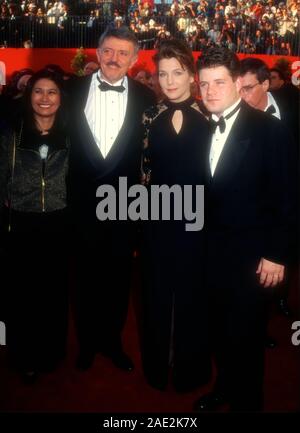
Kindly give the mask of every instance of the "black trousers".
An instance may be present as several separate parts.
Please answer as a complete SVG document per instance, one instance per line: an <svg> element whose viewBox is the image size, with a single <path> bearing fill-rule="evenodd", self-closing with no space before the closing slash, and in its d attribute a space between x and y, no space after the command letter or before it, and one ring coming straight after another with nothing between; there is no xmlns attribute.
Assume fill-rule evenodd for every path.
<svg viewBox="0 0 300 433"><path fill-rule="evenodd" d="M65 356L66 346L68 315L68 237L67 212L63 210L44 214L37 214L18 212L12 212L12 229L6 238L6 265L4 269L5 279L5 289L7 296L7 344L12 361L20 369L34 369L53 368Z"/></svg>
<svg viewBox="0 0 300 433"><path fill-rule="evenodd" d="M248 245L246 238L243 244L237 236L220 233L211 233L208 240L206 285L209 295L210 328L212 346L217 368L217 379L215 388L227 397L233 411L260 411L263 407L264 353L264 345L267 321L267 312L268 290L259 285L256 270L260 259L249 254L251 243L251 237Z"/></svg>
<svg viewBox="0 0 300 433"><path fill-rule="evenodd" d="M77 231L75 257L76 290L75 297L76 327L81 352L94 353L98 351L113 353L122 349L121 335L127 316L132 268L132 262L135 234L135 227L129 222L122 223L113 221L99 222L85 230Z"/></svg>

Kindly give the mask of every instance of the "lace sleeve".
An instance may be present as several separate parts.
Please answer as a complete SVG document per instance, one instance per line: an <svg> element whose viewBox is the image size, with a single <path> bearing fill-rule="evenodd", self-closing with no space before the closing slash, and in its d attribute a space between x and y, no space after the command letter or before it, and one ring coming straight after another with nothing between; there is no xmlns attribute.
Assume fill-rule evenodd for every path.
<svg viewBox="0 0 300 433"><path fill-rule="evenodd" d="M152 120L150 110L148 110L143 113L143 121L142 119L143 127L143 148L141 166L141 182L143 185L147 185L150 183L151 167L149 155L149 131Z"/></svg>
<svg viewBox="0 0 300 433"><path fill-rule="evenodd" d="M144 130L143 137L143 149L141 165L141 183L144 185L148 185L151 180L151 144L149 141L149 135L152 123L159 116L161 112L167 109L166 105L162 103L151 107L144 112L142 121Z"/></svg>

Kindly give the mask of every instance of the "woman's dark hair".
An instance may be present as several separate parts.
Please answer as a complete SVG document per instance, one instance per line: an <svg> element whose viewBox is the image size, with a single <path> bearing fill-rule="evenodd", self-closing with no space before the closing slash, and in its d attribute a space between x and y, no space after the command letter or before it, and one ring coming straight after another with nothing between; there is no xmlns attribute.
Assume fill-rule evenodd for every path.
<svg viewBox="0 0 300 433"><path fill-rule="evenodd" d="M173 39L175 40L167 40L161 43L157 52L153 57L153 60L158 70L158 64L160 60L174 58L178 60L183 69L187 69L190 74L193 75L195 74L195 64L192 52L186 43L180 40Z"/></svg>
<svg viewBox="0 0 300 433"><path fill-rule="evenodd" d="M60 92L61 103L55 117L54 128L65 128L67 124L67 110L66 106L67 104L66 95L64 89L64 83L63 79L61 75L55 72L44 68L33 74L34 75L28 81L24 96L23 105L23 117L26 122L27 126L31 129L36 129L36 124L34 118L34 113L31 101L31 97L33 89L36 83L41 79L46 79L50 80L55 83L58 88Z"/></svg>
<svg viewBox="0 0 300 433"><path fill-rule="evenodd" d="M227 48L225 47L210 47L204 51L202 55L198 58L197 65L198 70L209 68L213 68L223 66L228 70L233 80L234 80L239 76L240 72L240 62L236 54Z"/></svg>

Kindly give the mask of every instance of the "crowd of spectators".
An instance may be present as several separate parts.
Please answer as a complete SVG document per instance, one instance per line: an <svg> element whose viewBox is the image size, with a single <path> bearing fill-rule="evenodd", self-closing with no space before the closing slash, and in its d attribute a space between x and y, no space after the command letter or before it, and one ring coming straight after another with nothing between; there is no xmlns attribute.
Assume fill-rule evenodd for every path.
<svg viewBox="0 0 300 433"><path fill-rule="evenodd" d="M57 31L68 33L84 30L83 34L90 35L95 34L95 38L91 38L87 41L82 40L84 46L88 47L89 41L94 44L98 37L108 24L118 26L126 24L137 34L141 48L146 49L156 48L162 40L174 37L185 39L193 50L201 50L208 45L219 45L226 46L239 53L254 54L300 55L300 0L194 0L173 0L168 3L164 0L157 3L152 0L89 0L75 1L69 0L54 2L46 0L0 0L1 7L0 20L0 41L5 47L4 38L5 23L20 20L36 25L40 24L55 27ZM44 37L43 44L49 46ZM9 39L6 31L5 40ZM75 42L70 39L70 44Z"/></svg>
<svg viewBox="0 0 300 433"><path fill-rule="evenodd" d="M68 6L66 1L51 2L47 0L12 0L14 1L3 0L1 3L1 11L0 18L13 20L19 17L35 18L37 22L42 21L45 16L50 21L50 17L54 22L57 20L61 22L68 14Z"/></svg>

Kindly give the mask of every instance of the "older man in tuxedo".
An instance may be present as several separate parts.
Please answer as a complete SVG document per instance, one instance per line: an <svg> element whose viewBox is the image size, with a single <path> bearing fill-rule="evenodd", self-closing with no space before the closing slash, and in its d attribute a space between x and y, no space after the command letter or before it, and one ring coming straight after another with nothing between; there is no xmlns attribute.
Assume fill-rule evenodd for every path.
<svg viewBox="0 0 300 433"><path fill-rule="evenodd" d="M199 59L198 64L201 94L204 105L211 114L212 133L209 154L207 158L207 177L205 223L207 234L207 289L210 297L211 337L217 368L217 378L213 392L201 397L194 405L198 412L218 409L222 404L229 403L231 411L260 411L263 407L264 347L266 322L265 303L266 293L282 281L289 252L291 231L295 221L295 186L294 147L290 145L288 132L279 120L251 107L240 99L241 80L240 75L240 63L236 55L227 49L216 47L207 50Z"/></svg>
<svg viewBox="0 0 300 433"><path fill-rule="evenodd" d="M77 308L77 327L80 350L76 366L84 371L92 366L95 355L99 352L111 359L115 366L128 371L133 370L133 363L123 350L121 335L127 315L131 269L131 262L134 245L135 226L130 220L100 221L96 219L96 191L99 186L108 184L118 191L119 177L126 177L128 186L139 182L139 172L142 143L142 132L141 119L143 111L156 100L151 90L126 75L137 59L138 47L136 37L125 27L117 29L108 29L100 38L97 53L100 69L95 73L76 82L71 92L72 100L71 108L73 121L73 128L71 132L70 174L68 184L69 200L75 225L76 235L75 243L77 282L76 302ZM120 199L117 192L117 204Z"/></svg>

